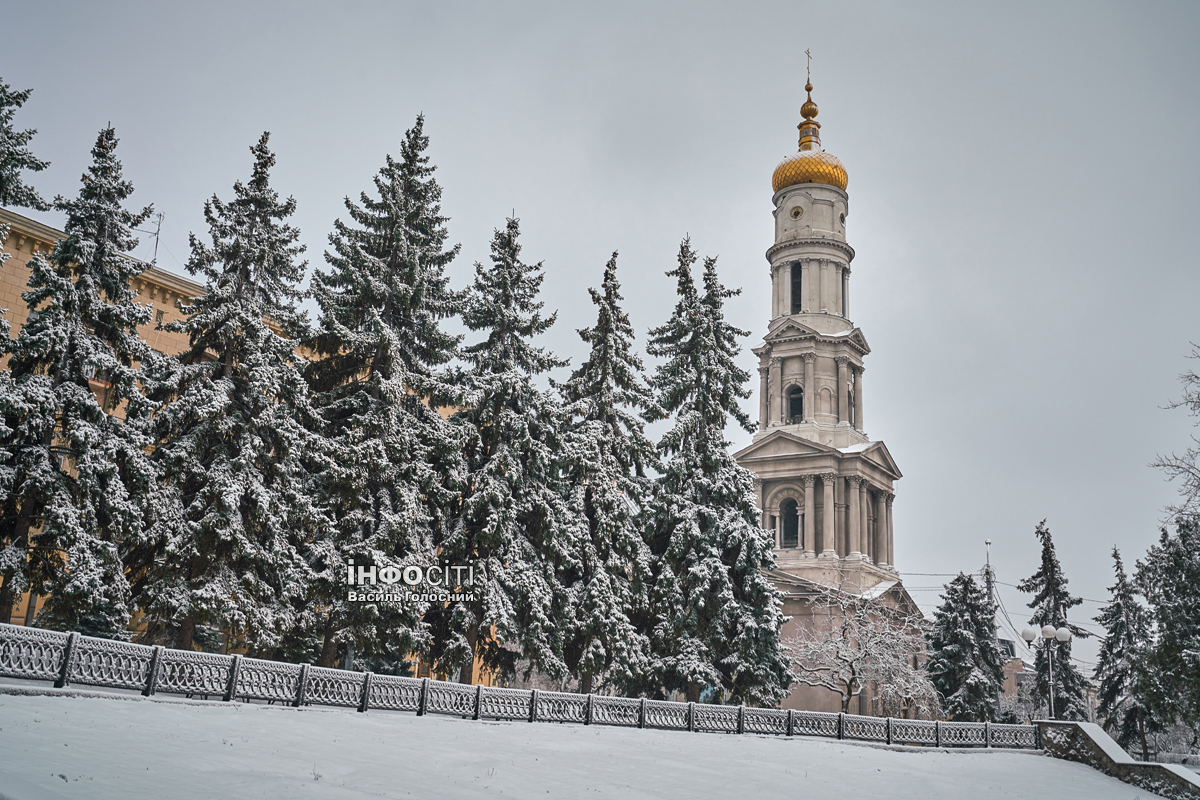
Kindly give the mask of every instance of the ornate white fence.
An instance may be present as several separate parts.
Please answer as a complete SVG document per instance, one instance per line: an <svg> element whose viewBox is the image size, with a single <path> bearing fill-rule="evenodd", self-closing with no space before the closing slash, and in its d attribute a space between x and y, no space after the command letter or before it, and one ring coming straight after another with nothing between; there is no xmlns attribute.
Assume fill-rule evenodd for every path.
<svg viewBox="0 0 1200 800"><path fill-rule="evenodd" d="M73 683L140 690L146 697L161 692L232 700L253 699L292 704L355 707L362 712L375 708L488 719L579 723L708 732L812 736L886 743L956 747L1039 748L1037 726L922 721L830 713L756 708L479 686L275 662L251 658L175 650L0 623L0 676L51 681L60 689Z"/></svg>

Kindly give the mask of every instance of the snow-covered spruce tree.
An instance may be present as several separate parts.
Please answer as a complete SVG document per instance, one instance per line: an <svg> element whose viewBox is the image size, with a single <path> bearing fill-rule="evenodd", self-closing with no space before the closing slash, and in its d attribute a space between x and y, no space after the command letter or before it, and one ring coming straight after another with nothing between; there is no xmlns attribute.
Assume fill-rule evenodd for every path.
<svg viewBox="0 0 1200 800"><path fill-rule="evenodd" d="M674 424L658 444L664 469L657 481L649 522L654 572L649 623L655 660L653 678L643 691L683 691L694 702L705 685L718 688L737 701L774 705L791 681L780 640L781 596L761 571L774 567L771 535L759 527L751 474L733 460L724 432L729 417L749 431L754 428L737 402L747 396L748 373L736 364L739 337L749 335L724 321L723 302L735 293L720 285L713 257L704 261L704 296L698 297L690 270L697 259L686 237L679 250L677 267L666 274L677 279L678 302L667 324L652 330L648 351L662 359L651 381L664 412L674 415Z"/></svg>
<svg viewBox="0 0 1200 800"><path fill-rule="evenodd" d="M634 623L646 608L651 556L643 535L642 513L653 488L647 472L658 467L657 451L645 434L643 418L659 418L663 415L644 380L644 365L634 349L634 331L624 310L616 273L617 257L615 251L606 265L600 290L588 289L599 314L595 325L577 332L591 347L589 358L559 387L568 420L562 448L563 471L569 491L566 510L574 545L561 569L560 583L569 588L569 620L564 627L564 655L569 673L579 680L580 692L591 693L596 676L610 676L618 683L629 684L648 670L648 637Z"/></svg>
<svg viewBox="0 0 1200 800"><path fill-rule="evenodd" d="M0 78L0 207L23 207L45 211L51 206L23 179L22 172L39 172L49 167L49 162L38 158L28 149L28 144L37 133L36 129L16 130L13 125L17 109L21 108L31 95L32 89L15 90ZM0 242L6 229L0 226ZM8 256L0 255L5 261Z"/></svg>
<svg viewBox="0 0 1200 800"><path fill-rule="evenodd" d="M1176 505L1167 508L1172 515L1195 519L1200 518L1200 438L1193 434L1191 438L1191 445L1180 455L1159 456L1151 465L1163 470L1170 480L1180 479L1179 492L1182 500ZM1171 403L1168 408L1183 408L1200 423L1200 375L1194 369L1181 375L1180 379L1184 389L1182 400ZM1200 346L1193 345L1193 350L1189 357L1193 359L1200 359Z"/></svg>
<svg viewBox="0 0 1200 800"><path fill-rule="evenodd" d="M945 586L941 605L934 611L934 622L928 635L929 647L928 673L943 699L943 709L951 721L996 721L998 712L997 701L1003 679L1003 660L995 636L995 607L973 577L961 573Z"/></svg>
<svg viewBox="0 0 1200 800"><path fill-rule="evenodd" d="M77 200L56 199L55 208L66 214L65 233L48 257L34 256L25 298L30 316L11 347L11 382L0 400L7 430L3 447L13 455L4 496L3 552L0 561L5 578L0 616L6 620L16 594L31 584L39 594L52 594L39 619L42 624L110 637L122 637L130 616L129 587L123 567L123 553L139 539L153 474L145 453L150 407L139 392L136 364L147 351L136 328L149 320L149 309L136 304L129 282L141 272L141 264L124 255L138 245L130 230L145 221L151 210L131 211L122 206L133 190L115 154L118 139L111 127L100 132Z"/></svg>
<svg viewBox="0 0 1200 800"><path fill-rule="evenodd" d="M322 639L319 665L334 666L340 638L352 638L362 657L420 649L423 637L419 633L422 605L347 603L345 577L348 565L436 564L435 541L444 539L445 513L453 508L461 457L455 429L431 406L462 405L456 388L447 383L440 370L452 359L460 338L442 331L441 320L455 313L456 295L448 289L445 269L459 248L446 248L447 233L439 205L440 193L426 151L428 140L421 116L405 134L399 162L389 157L374 179L376 197L363 193L359 204L345 199L349 222L336 221L326 258L332 271L314 274L311 291L321 309L319 330L312 343L316 357L306 372L323 419L332 462L316 479L315 491L332 523L329 533L312 543L307 555L314 572L307 610L317 618L305 621Z"/></svg>
<svg viewBox="0 0 1200 800"><path fill-rule="evenodd" d="M1158 543L1149 548L1145 557L1138 562L1135 576L1138 587L1149 602L1157 636L1149 651L1146 666L1148 680L1145 688L1148 701L1160 723L1174 721L1190 727L1193 749L1200 743L1200 604L1197 600L1197 588L1200 584L1200 521L1195 517L1177 517L1174 535L1163 529Z"/></svg>
<svg viewBox="0 0 1200 800"><path fill-rule="evenodd" d="M1119 744L1128 751L1140 747L1143 761L1150 759L1146 736L1147 732L1154 732L1158 727L1143 697L1143 685L1146 678L1144 660L1149 656L1150 634L1149 616L1146 609L1136 600L1134 587L1127 576L1119 552L1115 546L1112 551L1116 581L1110 589L1110 601L1094 619L1106 629L1094 676L1098 689L1098 716L1104 728L1114 735Z"/></svg>
<svg viewBox="0 0 1200 800"><path fill-rule="evenodd" d="M1067 590L1068 583L1057 557L1050 532L1043 519L1036 527L1035 533L1042 545L1041 567L1036 573L1018 583L1018 590L1035 595L1029 606L1034 612L1029 622L1039 630L1048 624L1056 628L1067 627L1075 638L1086 638L1091 634L1067 620L1068 611L1082 602L1081 598L1073 596ZM1036 648L1035 666L1036 670L1035 697L1038 703L1048 705L1052 690L1055 719L1086 720L1088 715L1086 702L1087 682L1071 661L1072 641L1060 642L1050 638ZM1050 683L1049 665L1047 655L1048 650L1053 650L1053 689Z"/></svg>
<svg viewBox="0 0 1200 800"><path fill-rule="evenodd" d="M295 350L305 328L296 286L304 271L297 229L284 223L296 208L294 200L281 201L268 180L274 161L265 132L252 151L254 162L249 183L235 182L233 200L224 203L215 196L204 204L211 244L192 235L188 271L205 279L205 293L180 307L187 317L167 327L188 334L190 347L174 359L155 359L148 371L150 394L165 403L155 417L157 446L152 456L163 476L148 539L152 549L137 597L155 627L179 648L191 649L199 626L227 628L253 652L271 654L291 629L308 590L309 573L300 551L318 532L321 520L311 501L309 468L317 468L325 447L312 431L318 426Z"/></svg>
<svg viewBox="0 0 1200 800"><path fill-rule="evenodd" d="M429 656L438 664L460 669L460 682L471 683L473 657L492 672L513 673L518 656L526 661L530 669L554 677L563 676L561 614L567 603L567 592L555 583L556 566L570 558L564 525L566 494L558 461L563 412L553 396L534 385L536 376L566 364L529 340L551 328L556 315L542 316L538 292L543 278L542 265L521 262L518 219L510 218L492 240L490 265L475 264L475 278L464 300L462 319L469 330L484 333L485 339L462 349L460 357L468 366L458 378L469 392L465 406L451 420L464 428L466 470L460 507L444 538L437 542L443 562L459 565L474 564L475 584L463 588L478 595L475 600L433 605L426 615L432 637Z"/></svg>

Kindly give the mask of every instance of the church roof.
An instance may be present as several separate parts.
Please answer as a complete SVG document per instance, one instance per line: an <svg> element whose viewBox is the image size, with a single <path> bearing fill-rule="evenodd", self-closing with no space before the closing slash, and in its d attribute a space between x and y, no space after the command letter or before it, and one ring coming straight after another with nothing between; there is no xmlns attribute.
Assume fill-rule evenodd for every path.
<svg viewBox="0 0 1200 800"><path fill-rule="evenodd" d="M902 474L883 441L861 443L842 448L837 448L814 441L785 430L774 430L755 440L750 445L734 454L735 460L745 466L747 461L786 458L798 455L835 454L839 456L858 456L872 463L895 480L901 478Z"/></svg>

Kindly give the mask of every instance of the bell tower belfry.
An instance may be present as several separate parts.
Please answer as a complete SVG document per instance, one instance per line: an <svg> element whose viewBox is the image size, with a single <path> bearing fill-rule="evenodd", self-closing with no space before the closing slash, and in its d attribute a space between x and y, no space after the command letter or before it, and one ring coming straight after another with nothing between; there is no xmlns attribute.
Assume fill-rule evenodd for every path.
<svg viewBox="0 0 1200 800"><path fill-rule="evenodd" d="M739 463L755 474L764 527L774 532L778 568L799 578L841 587L853 571L853 583L861 587L895 579L892 514L894 483L902 475L883 443L870 441L864 423L864 358L871 352L863 332L851 320L851 263L855 254L845 235L849 207L847 170L837 158L823 150L811 82L801 112L799 149L780 163L773 173L774 243L766 252L771 283L771 315L762 345L752 351L759 357L759 428L751 445L735 455Z"/></svg>

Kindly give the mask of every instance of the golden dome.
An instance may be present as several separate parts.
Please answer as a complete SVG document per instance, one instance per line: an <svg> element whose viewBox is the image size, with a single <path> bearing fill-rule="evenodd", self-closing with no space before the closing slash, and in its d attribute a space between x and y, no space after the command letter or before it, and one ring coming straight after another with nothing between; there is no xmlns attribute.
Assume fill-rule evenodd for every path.
<svg viewBox="0 0 1200 800"><path fill-rule="evenodd" d="M785 158L775 169L772 180L773 191L777 192L786 187L806 183L817 183L829 185L845 190L848 184L848 174L841 162L835 156L819 150L804 150Z"/></svg>
<svg viewBox="0 0 1200 800"><path fill-rule="evenodd" d="M848 183L847 171L837 158L819 149L819 130L822 125L814 120L818 113L818 107L811 97L813 86L809 82L805 87L808 96L800 111L805 120L798 126L800 133L799 152L784 159L775 169L772 181L774 193L793 185L808 183L819 183L834 186L844 191Z"/></svg>

